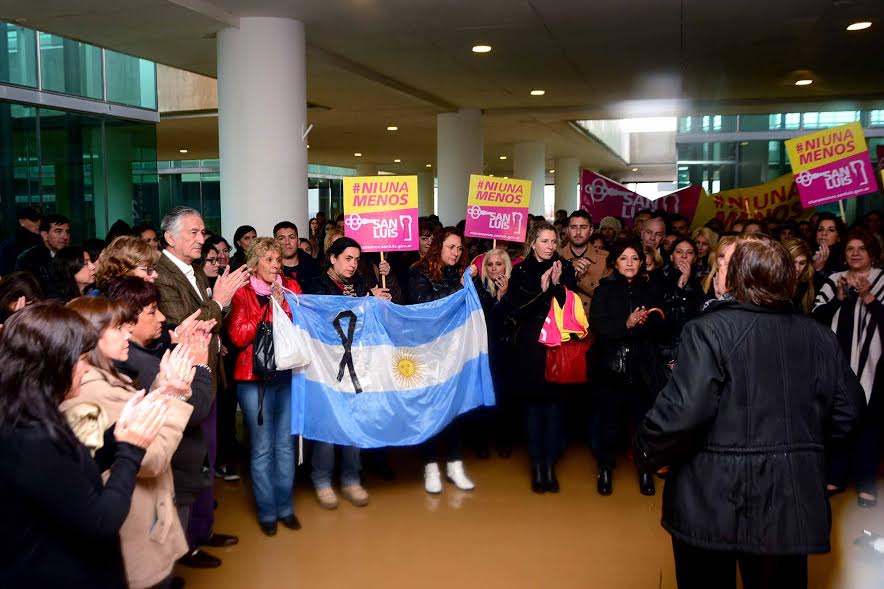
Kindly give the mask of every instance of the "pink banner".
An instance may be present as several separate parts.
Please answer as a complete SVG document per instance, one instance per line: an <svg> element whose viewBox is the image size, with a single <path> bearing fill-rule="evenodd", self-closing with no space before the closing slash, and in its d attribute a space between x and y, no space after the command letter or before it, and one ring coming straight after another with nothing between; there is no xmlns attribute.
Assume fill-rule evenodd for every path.
<svg viewBox="0 0 884 589"><path fill-rule="evenodd" d="M847 158L835 161L813 169L802 171L795 175L795 181L798 186L802 206L807 208L861 195L877 190L873 169L866 150Z"/></svg>
<svg viewBox="0 0 884 589"><path fill-rule="evenodd" d="M345 216L345 235L357 241L365 252L409 251L419 249L417 232L418 224L418 208L389 211L354 213Z"/></svg>
<svg viewBox="0 0 884 589"><path fill-rule="evenodd" d="M634 217L639 210L646 209L681 215L690 220L695 213L702 190L699 186L690 186L653 200L644 197L630 190L618 183L593 171L583 169L581 176L581 208L588 211L596 223L606 216L618 217L624 220L628 225L632 225Z"/></svg>

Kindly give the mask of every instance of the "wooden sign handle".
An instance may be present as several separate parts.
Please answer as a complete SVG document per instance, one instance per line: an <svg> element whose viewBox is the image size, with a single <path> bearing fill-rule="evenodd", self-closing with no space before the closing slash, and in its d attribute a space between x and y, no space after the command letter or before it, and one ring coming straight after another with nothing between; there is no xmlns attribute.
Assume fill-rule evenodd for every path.
<svg viewBox="0 0 884 589"><path fill-rule="evenodd" d="M386 288L386 275L381 275L382 288ZM384 252L380 252L380 258L382 264L385 261Z"/></svg>

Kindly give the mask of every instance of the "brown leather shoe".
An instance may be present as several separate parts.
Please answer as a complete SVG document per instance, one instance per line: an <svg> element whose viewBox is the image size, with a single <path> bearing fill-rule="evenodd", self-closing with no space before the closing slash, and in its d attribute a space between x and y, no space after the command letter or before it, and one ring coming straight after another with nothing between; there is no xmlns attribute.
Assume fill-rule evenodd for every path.
<svg viewBox="0 0 884 589"><path fill-rule="evenodd" d="M316 489L316 495L321 507L330 510L337 508L338 504L338 500L336 495L331 487L325 487Z"/></svg>

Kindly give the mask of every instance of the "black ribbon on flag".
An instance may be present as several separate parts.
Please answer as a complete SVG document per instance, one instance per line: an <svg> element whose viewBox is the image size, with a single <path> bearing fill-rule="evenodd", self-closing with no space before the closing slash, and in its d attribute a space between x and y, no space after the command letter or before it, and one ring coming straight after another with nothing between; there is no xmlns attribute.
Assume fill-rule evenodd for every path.
<svg viewBox="0 0 884 589"><path fill-rule="evenodd" d="M350 377L356 393L361 393L362 389L358 380L353 362L351 349L357 318L353 311L341 311L333 320L333 324L337 333L341 339L342 346L344 347L344 353L340 362L337 381L341 382L344 376L345 368L349 370ZM350 318L346 335L341 326L341 320L344 318Z"/></svg>

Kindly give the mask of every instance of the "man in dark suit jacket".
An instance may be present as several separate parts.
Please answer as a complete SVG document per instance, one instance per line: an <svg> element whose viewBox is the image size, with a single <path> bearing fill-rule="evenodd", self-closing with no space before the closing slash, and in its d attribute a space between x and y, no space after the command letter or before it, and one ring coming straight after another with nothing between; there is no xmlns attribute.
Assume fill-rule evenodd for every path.
<svg viewBox="0 0 884 589"><path fill-rule="evenodd" d="M198 312L197 320L216 320L209 352L209 368L212 372L214 392L218 378L220 341L218 337L223 317L236 291L247 283L250 275L246 266L232 272L228 269L217 279L213 291L209 290L208 280L202 269L194 264L201 256L202 247L205 242L205 227L199 212L190 208L178 207L173 209L162 219L161 228L167 246L157 264L158 277L155 283L160 295L159 308L169 324L178 325L191 315ZM214 495L211 484L211 474L214 469L216 430L216 410L214 402L209 416L202 424L208 450L208 473L205 488L197 495L176 497L183 526L186 530L192 551L181 560L181 564L203 568L219 566L221 560L197 549L195 545L226 546L239 542L236 537L213 532L214 516Z"/></svg>

